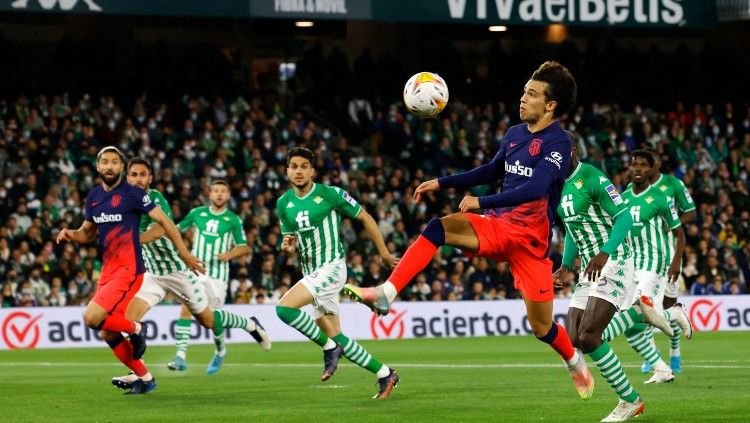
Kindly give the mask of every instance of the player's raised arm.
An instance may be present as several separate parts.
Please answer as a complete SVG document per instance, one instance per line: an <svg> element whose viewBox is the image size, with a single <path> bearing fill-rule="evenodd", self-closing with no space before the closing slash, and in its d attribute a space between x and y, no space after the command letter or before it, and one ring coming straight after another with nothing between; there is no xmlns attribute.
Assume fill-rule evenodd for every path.
<svg viewBox="0 0 750 423"><path fill-rule="evenodd" d="M415 191L414 197L418 202L421 198L421 194L425 192L454 187L470 187L492 183L495 183L504 173L504 165L506 149L504 143L490 162L468 171L443 177L422 183Z"/></svg>
<svg viewBox="0 0 750 423"><path fill-rule="evenodd" d="M380 256L387 267L393 268L398 264L399 260L389 252L384 241L384 239L375 221L369 213L363 208L362 209L356 218L363 224L369 237L375 244Z"/></svg>
<svg viewBox="0 0 750 423"><path fill-rule="evenodd" d="M161 238L165 233L164 229L160 224L156 224L150 226L146 231L140 234L140 243L145 244L149 243Z"/></svg>
<svg viewBox="0 0 750 423"><path fill-rule="evenodd" d="M60 242L67 242L72 241L80 244L84 244L92 242L95 240L97 233L97 228L91 221L85 220L77 230L67 229L62 229L58 234L56 241L59 245Z"/></svg>
<svg viewBox="0 0 750 423"><path fill-rule="evenodd" d="M149 217L156 221L159 225L163 227L166 235L172 242L178 250L180 257L191 270L200 273L205 273L205 270L200 260L196 257L190 254L181 237L180 231L178 230L176 226L163 211L160 207L155 207L148 213Z"/></svg>

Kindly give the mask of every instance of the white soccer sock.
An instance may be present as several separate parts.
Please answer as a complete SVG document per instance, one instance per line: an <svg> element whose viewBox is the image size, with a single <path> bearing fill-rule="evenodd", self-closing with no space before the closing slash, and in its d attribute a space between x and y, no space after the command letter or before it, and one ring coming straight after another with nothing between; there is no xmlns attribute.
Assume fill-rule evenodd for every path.
<svg viewBox="0 0 750 423"><path fill-rule="evenodd" d="M674 349L670 348L670 357L679 357L681 354L680 347L678 347Z"/></svg>
<svg viewBox="0 0 750 423"><path fill-rule="evenodd" d="M384 365L383 364L381 368L376 374L377 378L380 379L386 377L390 374L390 369L388 366Z"/></svg>
<svg viewBox="0 0 750 423"><path fill-rule="evenodd" d="M147 373L139 378L146 382L150 382L153 378L152 374L149 372L147 372Z"/></svg>
<svg viewBox="0 0 750 423"><path fill-rule="evenodd" d="M382 286L383 290L384 293L389 302L393 302L396 297L398 293L398 292L395 286L390 281L386 281Z"/></svg>
<svg viewBox="0 0 750 423"><path fill-rule="evenodd" d="M333 349L336 347L336 343L330 338L328 338L328 339L324 345L323 348L323 350L328 350Z"/></svg>

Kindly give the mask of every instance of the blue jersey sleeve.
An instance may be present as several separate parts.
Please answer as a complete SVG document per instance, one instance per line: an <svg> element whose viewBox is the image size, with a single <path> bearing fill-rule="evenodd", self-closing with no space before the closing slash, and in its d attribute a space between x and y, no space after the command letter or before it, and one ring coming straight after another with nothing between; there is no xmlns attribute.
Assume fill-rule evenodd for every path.
<svg viewBox="0 0 750 423"><path fill-rule="evenodd" d="M92 210L92 199L94 191L95 188L92 188L87 195L85 201L84 210L84 214L85 220L92 222L93 222L93 218L91 208Z"/></svg>
<svg viewBox="0 0 750 423"><path fill-rule="evenodd" d="M129 192L130 200L132 205L132 209L142 214L147 214L156 207L155 203L152 200L146 191L140 188L135 186L131 186Z"/></svg>
<svg viewBox="0 0 750 423"><path fill-rule="evenodd" d="M534 169L532 175L528 181L511 190L492 195L479 197L479 207L484 209L514 206L541 199L547 195L550 185L556 180L564 180L569 169L572 150L570 141L566 136L543 144L542 151L543 156Z"/></svg>
<svg viewBox="0 0 750 423"><path fill-rule="evenodd" d="M504 141L499 150L491 161L483 165L466 172L439 178L438 181L441 188L447 188L465 186L476 186L495 182L504 174L504 166L506 147Z"/></svg>

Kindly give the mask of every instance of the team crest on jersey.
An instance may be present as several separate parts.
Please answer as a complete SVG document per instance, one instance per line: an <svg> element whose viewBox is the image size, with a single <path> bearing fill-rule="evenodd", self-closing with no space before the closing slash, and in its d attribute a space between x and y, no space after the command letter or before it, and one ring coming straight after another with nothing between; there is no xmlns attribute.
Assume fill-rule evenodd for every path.
<svg viewBox="0 0 750 423"><path fill-rule="evenodd" d="M296 206L291 202L289 202L286 207L287 208L292 208Z"/></svg>
<svg viewBox="0 0 750 423"><path fill-rule="evenodd" d="M583 179L578 179L574 184L575 187L580 190L583 187L584 183Z"/></svg>
<svg viewBox="0 0 750 423"><path fill-rule="evenodd" d="M611 184L604 188L615 205L619 205L623 203L623 200L619 192L616 187L612 184Z"/></svg>
<svg viewBox="0 0 750 423"><path fill-rule="evenodd" d="M530 144L528 149L530 156L534 156L538 155L541 151L542 140L540 139L533 139Z"/></svg>
<svg viewBox="0 0 750 423"><path fill-rule="evenodd" d="M230 218L226 216L225 217L224 215L223 220L227 222L230 221Z"/></svg>
<svg viewBox="0 0 750 423"><path fill-rule="evenodd" d="M201 214L200 212L200 217L206 217L208 216L206 212L202 212Z"/></svg>
<svg viewBox="0 0 750 423"><path fill-rule="evenodd" d="M647 196L645 200L647 204L651 204L654 200L655 199L651 196Z"/></svg>
<svg viewBox="0 0 750 423"><path fill-rule="evenodd" d="M111 197L111 206L114 208L118 207L121 203L121 195L117 194L116 194Z"/></svg>
<svg viewBox="0 0 750 423"><path fill-rule="evenodd" d="M323 200L324 199L320 196L316 196L313 200L316 204L320 204Z"/></svg>
<svg viewBox="0 0 750 423"><path fill-rule="evenodd" d="M667 191L668 187L665 185L661 185L660 188L660 190L664 192Z"/></svg>

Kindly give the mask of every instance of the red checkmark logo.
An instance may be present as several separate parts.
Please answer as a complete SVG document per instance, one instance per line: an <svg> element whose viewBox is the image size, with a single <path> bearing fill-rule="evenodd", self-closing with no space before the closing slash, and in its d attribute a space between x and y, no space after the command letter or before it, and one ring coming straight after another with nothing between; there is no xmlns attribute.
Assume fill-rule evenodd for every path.
<svg viewBox="0 0 750 423"><path fill-rule="evenodd" d="M696 331L709 330L715 331L718 330L721 322L720 313L718 309L722 303L720 302L715 304L711 301L706 299L702 299L693 303L690 308L690 318Z"/></svg>
<svg viewBox="0 0 750 423"><path fill-rule="evenodd" d="M387 338L394 338L399 339L403 337L405 327L403 317L406 313L406 311L397 312L396 310L391 309L389 315L381 318L374 314L372 315L370 323L371 332L374 339Z"/></svg>
<svg viewBox="0 0 750 423"><path fill-rule="evenodd" d="M28 348L34 348L39 340L40 332L38 321L44 316L41 314L35 317L23 311L18 311L7 315L2 324L2 337L9 349Z"/></svg>

